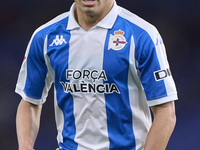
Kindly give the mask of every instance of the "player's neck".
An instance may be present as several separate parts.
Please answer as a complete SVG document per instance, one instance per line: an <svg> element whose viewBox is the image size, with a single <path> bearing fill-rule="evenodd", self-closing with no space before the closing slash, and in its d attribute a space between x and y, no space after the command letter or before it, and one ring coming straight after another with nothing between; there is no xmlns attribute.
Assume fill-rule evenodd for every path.
<svg viewBox="0 0 200 150"><path fill-rule="evenodd" d="M89 30L100 22L110 11L112 7L110 7L110 8L103 11L100 12L102 13L91 14L87 14L78 9L75 9L75 14L74 12L75 18L78 23L85 31L89 31Z"/></svg>
<svg viewBox="0 0 200 150"><path fill-rule="evenodd" d="M86 31L87 31L89 30L97 24L99 24L97 23L101 20L97 18L99 17L95 17L89 16L78 11L75 11L74 15L75 13L75 18L79 25Z"/></svg>

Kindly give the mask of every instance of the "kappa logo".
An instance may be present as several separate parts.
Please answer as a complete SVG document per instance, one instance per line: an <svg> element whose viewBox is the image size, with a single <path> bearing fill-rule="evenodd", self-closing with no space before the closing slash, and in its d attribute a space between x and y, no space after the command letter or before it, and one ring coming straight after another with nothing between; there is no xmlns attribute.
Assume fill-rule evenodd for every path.
<svg viewBox="0 0 200 150"><path fill-rule="evenodd" d="M115 31L113 36L112 33L110 36L108 50L112 49L115 50L120 50L124 48L124 47L127 43L126 38L124 36L124 31L118 30L119 31Z"/></svg>
<svg viewBox="0 0 200 150"><path fill-rule="evenodd" d="M67 43L62 34L59 39L59 35L56 35L56 38L55 38L50 46L57 45L55 46L62 45L64 42L66 44Z"/></svg>

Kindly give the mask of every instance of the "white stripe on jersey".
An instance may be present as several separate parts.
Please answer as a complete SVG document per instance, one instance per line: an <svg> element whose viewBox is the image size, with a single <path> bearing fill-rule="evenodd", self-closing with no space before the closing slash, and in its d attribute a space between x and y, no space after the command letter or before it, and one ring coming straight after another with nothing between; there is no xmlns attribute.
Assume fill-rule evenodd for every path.
<svg viewBox="0 0 200 150"><path fill-rule="evenodd" d="M105 101L104 94L80 93L73 93L74 108L74 112L76 127L76 133L75 140L78 144L78 150L87 150L91 147L95 149L109 148L108 135L107 128L106 124L107 124L106 114ZM102 47L104 47L104 43L107 32L108 31L104 29L92 30L90 32L86 32L81 29L77 31L75 30L71 32L71 39L69 44L71 45L69 49L69 69L75 70L81 68L87 69L91 71L94 69L98 70L102 70L103 58L104 51L103 53ZM96 80L94 84L103 84L103 80ZM98 37L104 37L100 41L92 35L98 35ZM70 80L71 85L73 83L79 82L78 80ZM99 136L94 138L92 133L96 133L94 134ZM86 81L87 82L93 84L91 80ZM96 63L95 68L94 67L93 63Z"/></svg>

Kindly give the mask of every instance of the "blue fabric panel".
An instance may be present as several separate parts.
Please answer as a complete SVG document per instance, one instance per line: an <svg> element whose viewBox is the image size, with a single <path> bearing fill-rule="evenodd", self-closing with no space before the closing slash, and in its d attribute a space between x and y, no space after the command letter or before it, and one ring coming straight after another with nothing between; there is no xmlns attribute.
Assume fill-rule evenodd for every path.
<svg viewBox="0 0 200 150"><path fill-rule="evenodd" d="M108 80L103 82L108 83L110 85L114 83L118 88L120 92L120 94L116 92L115 92L111 94L105 94L106 105L107 115L108 133L110 142L110 149L112 150L125 149L134 150L135 148L135 139L132 127L132 112L130 107L128 87L127 83L128 83L129 60L130 44L131 38L129 29L128 29L124 23L124 19L120 17L118 17L114 26L111 30L108 30L105 46L104 53L104 60L103 69L105 70ZM110 37L110 35L114 35L114 32L119 30L123 31L125 32L124 37L126 38L127 42L127 43L124 48L123 48L119 50L114 50L112 49L108 50L108 46ZM117 41L113 41L114 44Z"/></svg>

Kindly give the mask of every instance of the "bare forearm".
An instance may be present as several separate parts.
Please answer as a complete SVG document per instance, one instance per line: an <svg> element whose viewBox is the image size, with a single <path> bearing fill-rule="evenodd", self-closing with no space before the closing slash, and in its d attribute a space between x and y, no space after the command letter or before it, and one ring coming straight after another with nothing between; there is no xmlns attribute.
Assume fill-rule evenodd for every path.
<svg viewBox="0 0 200 150"><path fill-rule="evenodd" d="M40 121L40 116L42 107L41 105L37 106L24 101L25 100L22 100L19 105L18 107L16 119L17 136L18 138L19 150L33 150L34 144L38 133Z"/></svg>
<svg viewBox="0 0 200 150"><path fill-rule="evenodd" d="M176 121L176 118L174 110L174 106L171 107L173 108L165 108L160 111L155 113L154 118L154 120L148 135L146 141L144 150L165 150L166 148L171 135L174 129ZM169 104L172 105L174 104Z"/></svg>

